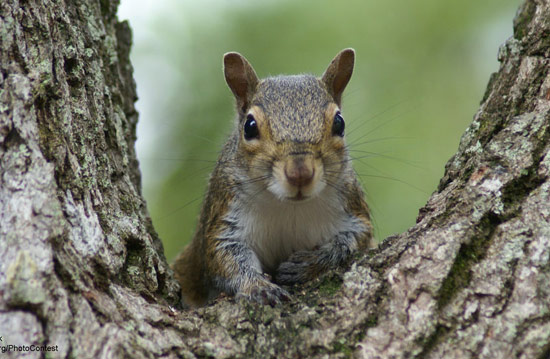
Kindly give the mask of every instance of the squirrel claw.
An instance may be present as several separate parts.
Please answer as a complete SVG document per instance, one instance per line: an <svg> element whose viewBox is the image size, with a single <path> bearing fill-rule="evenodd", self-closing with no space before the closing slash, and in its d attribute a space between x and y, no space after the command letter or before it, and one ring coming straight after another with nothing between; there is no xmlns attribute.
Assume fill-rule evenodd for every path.
<svg viewBox="0 0 550 359"><path fill-rule="evenodd" d="M287 261L280 264L275 273L275 282L279 284L290 285L290 284L306 282L310 278L310 273L315 272L316 258L314 252L302 251L293 254Z"/></svg>
<svg viewBox="0 0 550 359"><path fill-rule="evenodd" d="M253 288L248 295L244 294L238 294L237 297L245 297L248 299L265 305L268 304L272 307L284 301L290 301L291 299L290 295L287 291L276 285L270 286L258 286Z"/></svg>
<svg viewBox="0 0 550 359"><path fill-rule="evenodd" d="M279 284L286 285L290 285L296 283L300 283L305 281L305 278L303 278L303 272L301 268L305 267L296 263L288 262L283 262L279 267L275 276L275 282Z"/></svg>

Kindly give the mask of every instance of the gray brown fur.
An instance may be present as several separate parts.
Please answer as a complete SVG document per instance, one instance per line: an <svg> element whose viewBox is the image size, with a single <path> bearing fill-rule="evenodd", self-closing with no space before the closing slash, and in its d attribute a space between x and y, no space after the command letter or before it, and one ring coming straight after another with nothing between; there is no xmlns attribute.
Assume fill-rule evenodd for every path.
<svg viewBox="0 0 550 359"><path fill-rule="evenodd" d="M332 99L319 79L310 75L295 75L293 76L281 76L264 79L258 86L252 104L260 106L269 118L277 120L269 122L273 138L277 142L288 141L318 143L321 139L323 124L323 111Z"/></svg>
<svg viewBox="0 0 550 359"><path fill-rule="evenodd" d="M361 187L352 168L344 139L331 133L335 113L339 110L341 95L353 71L353 51L348 49L338 54L320 79L307 75L273 77L260 81L246 59L237 53L227 54L224 59L226 80L236 99L238 118L235 129L225 145L211 176L195 236L172 266L181 285L184 302L191 306L203 305L222 292L272 304L289 298L288 293L268 278L273 277L278 284L289 284L310 280L329 268L345 263L356 249L363 250L373 246L370 216ZM254 116L259 128L259 137L247 140L243 136L243 125L248 115ZM296 173L300 180L296 186L291 180Z"/></svg>

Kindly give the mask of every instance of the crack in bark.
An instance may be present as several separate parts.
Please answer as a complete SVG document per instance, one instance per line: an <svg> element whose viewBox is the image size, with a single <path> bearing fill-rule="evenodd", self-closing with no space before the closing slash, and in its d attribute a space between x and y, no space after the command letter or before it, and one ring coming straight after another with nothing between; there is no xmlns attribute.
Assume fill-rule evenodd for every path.
<svg viewBox="0 0 550 359"><path fill-rule="evenodd" d="M443 282L437 295L437 305L439 312L454 298L457 292L462 290L470 285L471 273L472 266L484 259L491 242L491 239L498 225L503 223L501 218L492 212L487 212L481 219L476 227L475 233L468 241L461 244L459 251L447 276Z"/></svg>
<svg viewBox="0 0 550 359"><path fill-rule="evenodd" d="M537 359L546 359L550 358L550 340L544 347L544 348L541 354Z"/></svg>
<svg viewBox="0 0 550 359"><path fill-rule="evenodd" d="M422 347L422 351L414 357L417 359L424 359L428 357L428 356L438 344L442 342L444 338L451 330L451 328L445 326L439 323L438 322L435 329L429 337L422 341L419 341L419 343Z"/></svg>

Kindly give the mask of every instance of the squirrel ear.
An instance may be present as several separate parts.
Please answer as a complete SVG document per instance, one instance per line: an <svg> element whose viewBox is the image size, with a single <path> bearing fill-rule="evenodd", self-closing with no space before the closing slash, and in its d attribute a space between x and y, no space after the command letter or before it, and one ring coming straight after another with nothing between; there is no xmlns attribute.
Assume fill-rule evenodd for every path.
<svg viewBox="0 0 550 359"><path fill-rule="evenodd" d="M229 52L224 55L224 71L226 82L236 98L239 111L244 112L248 107L259 80L254 70L248 61L240 54L236 52Z"/></svg>
<svg viewBox="0 0 550 359"><path fill-rule="evenodd" d="M322 76L322 80L326 85L330 93L339 106L341 102L341 97L344 90L350 79L353 72L355 56L355 52L352 48L348 48L341 51L332 61Z"/></svg>

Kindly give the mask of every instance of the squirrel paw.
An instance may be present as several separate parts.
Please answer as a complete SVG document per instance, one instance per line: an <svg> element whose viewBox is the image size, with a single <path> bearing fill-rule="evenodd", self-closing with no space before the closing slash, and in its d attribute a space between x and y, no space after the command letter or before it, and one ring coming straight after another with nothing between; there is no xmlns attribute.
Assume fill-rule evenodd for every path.
<svg viewBox="0 0 550 359"><path fill-rule="evenodd" d="M289 293L285 290L278 286L271 283L268 285L263 285L255 286L250 289L248 294L242 293L238 293L236 297L239 298L243 297L258 303L264 304L269 304L270 306L274 306L281 303L283 301L290 301L291 298Z"/></svg>
<svg viewBox="0 0 550 359"><path fill-rule="evenodd" d="M318 275L322 270L319 264L319 255L318 251L299 251L291 255L287 261L280 264L275 274L275 282L279 284L283 284L287 285L297 283L301 283L309 280Z"/></svg>

